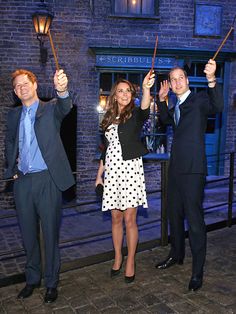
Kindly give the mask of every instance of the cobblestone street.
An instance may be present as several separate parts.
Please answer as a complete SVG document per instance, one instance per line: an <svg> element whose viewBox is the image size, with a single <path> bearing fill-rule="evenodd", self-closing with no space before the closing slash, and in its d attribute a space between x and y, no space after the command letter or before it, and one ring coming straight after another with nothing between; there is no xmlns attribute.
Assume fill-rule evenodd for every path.
<svg viewBox="0 0 236 314"><path fill-rule="evenodd" d="M23 301L16 300L16 295L24 285L23 283L9 286L0 289L0 312L13 314L18 313L82 313L89 313L93 314L100 313L176 313L223 313L236 313L236 226L208 232L208 247L203 288L196 292L188 292L187 288L191 273L191 257L187 240L187 255L183 266L174 266L167 270L156 270L154 266L156 262L166 257L169 247L161 247L137 254L136 262L137 264L135 281L131 284L125 284L123 273L117 279L110 279L109 273L111 262L102 263L72 271L62 273L59 288L59 296L56 302L50 305L43 305L44 288L35 289L34 293L30 298Z"/></svg>

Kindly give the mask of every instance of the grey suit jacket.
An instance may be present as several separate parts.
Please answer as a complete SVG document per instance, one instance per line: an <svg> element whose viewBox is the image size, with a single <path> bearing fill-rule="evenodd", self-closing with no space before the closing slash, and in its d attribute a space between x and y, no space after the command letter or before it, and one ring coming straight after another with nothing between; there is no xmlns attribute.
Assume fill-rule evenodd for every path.
<svg viewBox="0 0 236 314"><path fill-rule="evenodd" d="M62 120L69 112L72 106L72 103L70 97L65 98L58 98L48 102L39 101L39 105L36 114L34 127L39 147L50 174L57 187L62 191L66 190L75 183L71 170L60 136L60 128ZM7 127L5 141L5 152L7 167L3 178L12 178L17 172L17 160L19 152L19 127L22 107L16 107L9 111L7 118Z"/></svg>

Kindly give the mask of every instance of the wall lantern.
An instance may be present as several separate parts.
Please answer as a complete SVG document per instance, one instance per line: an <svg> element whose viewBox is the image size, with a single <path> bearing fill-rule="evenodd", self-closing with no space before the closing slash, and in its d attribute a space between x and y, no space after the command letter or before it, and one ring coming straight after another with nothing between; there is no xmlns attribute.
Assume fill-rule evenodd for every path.
<svg viewBox="0 0 236 314"><path fill-rule="evenodd" d="M39 40L40 44L40 60L42 64L46 64L48 58L48 54L47 49L44 45L45 40L48 34L49 29L53 18L53 14L49 13L47 6L43 3L45 2L41 0L42 4L40 4L40 6L39 10L32 15L33 24L37 35L37 39Z"/></svg>

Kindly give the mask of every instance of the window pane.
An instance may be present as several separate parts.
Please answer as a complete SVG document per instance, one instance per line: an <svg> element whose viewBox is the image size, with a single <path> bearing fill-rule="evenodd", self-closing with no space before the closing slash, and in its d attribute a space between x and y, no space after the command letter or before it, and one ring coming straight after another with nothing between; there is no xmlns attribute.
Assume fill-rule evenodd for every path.
<svg viewBox="0 0 236 314"><path fill-rule="evenodd" d="M134 84L140 85L138 84L140 84L140 74L134 73L129 73L128 76L128 80Z"/></svg>
<svg viewBox="0 0 236 314"><path fill-rule="evenodd" d="M142 3L142 14L154 14L154 0L143 0Z"/></svg>
<svg viewBox="0 0 236 314"><path fill-rule="evenodd" d="M205 77L206 74L204 72L205 67L205 63L198 63L196 66L196 76L202 77L203 76Z"/></svg>
<svg viewBox="0 0 236 314"><path fill-rule="evenodd" d="M186 71L188 76L195 76L195 64L190 62L188 64L186 63L185 67L184 65L184 70Z"/></svg>
<svg viewBox="0 0 236 314"><path fill-rule="evenodd" d="M141 0L128 0L129 4L129 8L128 9L129 13L136 14L140 14L141 12Z"/></svg>
<svg viewBox="0 0 236 314"><path fill-rule="evenodd" d="M127 14L142 15L140 14L148 15L146 14L153 15L155 14L154 4L154 0L114 0L115 6L115 8L114 6L115 13Z"/></svg>
<svg viewBox="0 0 236 314"><path fill-rule="evenodd" d="M127 13L127 1L129 0L115 0L115 13Z"/></svg>
<svg viewBox="0 0 236 314"><path fill-rule="evenodd" d="M100 88L101 92L103 92L110 91L112 84L112 74L110 73L101 73L100 76Z"/></svg>
<svg viewBox="0 0 236 314"><path fill-rule="evenodd" d="M221 64L217 64L216 73L215 72L216 77L223 77L222 65Z"/></svg>
<svg viewBox="0 0 236 314"><path fill-rule="evenodd" d="M120 79L128 79L126 77L126 73L114 73L114 82Z"/></svg>

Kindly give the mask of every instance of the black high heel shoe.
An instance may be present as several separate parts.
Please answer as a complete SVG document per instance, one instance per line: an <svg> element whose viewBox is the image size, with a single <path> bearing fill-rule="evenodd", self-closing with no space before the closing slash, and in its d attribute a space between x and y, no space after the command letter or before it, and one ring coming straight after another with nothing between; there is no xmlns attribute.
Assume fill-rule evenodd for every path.
<svg viewBox="0 0 236 314"><path fill-rule="evenodd" d="M113 278L120 274L122 267L124 258L123 260L123 256L122 258L121 264L119 268L120 269L114 270L116 269L111 268L110 274L111 278Z"/></svg>
<svg viewBox="0 0 236 314"><path fill-rule="evenodd" d="M125 283L132 283L135 279L136 264L135 262L134 271L134 275L132 276L125 276Z"/></svg>
<svg viewBox="0 0 236 314"><path fill-rule="evenodd" d="M132 276L125 276L125 283L132 283L133 282L135 278L135 274Z"/></svg>

